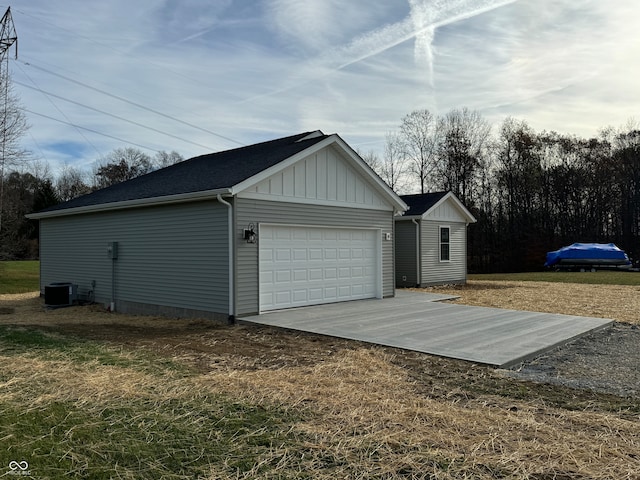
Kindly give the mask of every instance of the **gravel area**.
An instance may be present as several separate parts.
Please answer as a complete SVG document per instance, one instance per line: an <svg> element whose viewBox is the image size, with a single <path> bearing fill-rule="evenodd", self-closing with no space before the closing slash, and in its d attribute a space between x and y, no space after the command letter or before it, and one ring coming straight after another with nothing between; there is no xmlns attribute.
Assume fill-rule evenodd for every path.
<svg viewBox="0 0 640 480"><path fill-rule="evenodd" d="M572 342L548 352L511 370L502 371L505 375L519 379L585 389L627 397L640 397L640 326L624 323L615 323L611 328L591 333Z"/></svg>

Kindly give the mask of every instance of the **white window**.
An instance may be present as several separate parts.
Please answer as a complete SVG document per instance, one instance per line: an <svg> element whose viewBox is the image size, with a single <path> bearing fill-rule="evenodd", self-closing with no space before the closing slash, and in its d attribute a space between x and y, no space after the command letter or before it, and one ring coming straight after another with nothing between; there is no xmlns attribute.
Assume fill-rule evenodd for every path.
<svg viewBox="0 0 640 480"><path fill-rule="evenodd" d="M440 227L439 241L440 261L442 262L446 262L450 261L450 227Z"/></svg>

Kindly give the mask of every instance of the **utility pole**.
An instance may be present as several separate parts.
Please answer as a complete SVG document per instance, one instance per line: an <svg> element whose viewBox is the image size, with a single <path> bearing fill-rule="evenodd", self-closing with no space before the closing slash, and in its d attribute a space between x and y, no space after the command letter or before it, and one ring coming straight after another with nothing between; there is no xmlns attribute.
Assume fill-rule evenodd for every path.
<svg viewBox="0 0 640 480"><path fill-rule="evenodd" d="M8 51L15 43L15 58L17 59L18 55L17 44L17 35L11 13L10 7L8 7L0 22L0 85L2 88L3 102L1 124L1 131L0 174L0 233L2 230L2 225L4 185L4 173L6 158L6 139L8 124L8 104L9 74Z"/></svg>

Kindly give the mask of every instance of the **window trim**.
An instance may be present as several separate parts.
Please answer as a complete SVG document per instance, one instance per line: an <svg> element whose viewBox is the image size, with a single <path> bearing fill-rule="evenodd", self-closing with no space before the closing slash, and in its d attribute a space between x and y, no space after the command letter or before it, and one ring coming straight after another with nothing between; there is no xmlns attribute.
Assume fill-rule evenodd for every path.
<svg viewBox="0 0 640 480"><path fill-rule="evenodd" d="M439 235L438 239L439 249L439 261L442 263L450 263L451 259L451 226L441 225L438 231ZM443 257L443 246L447 245L447 257L445 260ZM447 242L443 241L443 237L442 235L445 230L447 231Z"/></svg>

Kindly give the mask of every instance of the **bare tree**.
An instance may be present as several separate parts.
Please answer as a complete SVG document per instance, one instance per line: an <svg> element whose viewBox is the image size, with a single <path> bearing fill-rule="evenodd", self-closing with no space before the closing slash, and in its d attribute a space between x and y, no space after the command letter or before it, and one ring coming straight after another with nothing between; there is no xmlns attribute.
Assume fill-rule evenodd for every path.
<svg viewBox="0 0 640 480"><path fill-rule="evenodd" d="M439 120L440 139L436 172L439 186L445 190L450 190L465 204L470 206L474 198L479 183L478 181L484 164L487 160L490 141L491 128L489 124L478 112L465 108L452 110Z"/></svg>
<svg viewBox="0 0 640 480"><path fill-rule="evenodd" d="M398 133L388 133L386 136L385 146L380 168L380 175L385 181L394 191L403 193L409 184L407 158L405 154L403 139Z"/></svg>
<svg viewBox="0 0 640 480"><path fill-rule="evenodd" d="M128 147L126 148L118 148L114 150L101 161L95 172L94 179L96 188L104 188L145 174L154 170L151 157L143 152L135 148Z"/></svg>
<svg viewBox="0 0 640 480"><path fill-rule="evenodd" d="M421 193L426 193L428 184L432 181L432 178L435 171L439 133L437 119L432 113L425 109L414 111L404 117L400 129L400 135L402 139L404 147L404 153L409 163L411 172L418 177L420 185Z"/></svg>
<svg viewBox="0 0 640 480"><path fill-rule="evenodd" d="M62 201L67 201L80 196L91 192L91 188L89 184L87 173L73 166L66 165L58 177L55 183L55 189L59 199Z"/></svg>
<svg viewBox="0 0 640 480"><path fill-rule="evenodd" d="M21 147L20 140L27 132L29 128L27 121L18 97L13 91L12 85L8 74L6 73L0 75L0 91L2 94L2 106L0 106L0 232L2 229L2 225L4 190L5 175L24 162L28 156L28 152Z"/></svg>
<svg viewBox="0 0 640 480"><path fill-rule="evenodd" d="M381 161L379 155L375 151L371 150L367 152L359 151L361 150L356 150L356 153L364 160L366 164L380 176Z"/></svg>
<svg viewBox="0 0 640 480"><path fill-rule="evenodd" d="M154 157L152 161L154 168L159 169L167 167L175 164L184 161L184 157L174 150L170 152L162 151L158 151Z"/></svg>
<svg viewBox="0 0 640 480"><path fill-rule="evenodd" d="M399 135L395 133L387 133L383 155L382 157L375 151L364 152L358 151L358 153L363 159L390 188L397 192L404 189L408 183L406 163L406 158L404 154L404 145Z"/></svg>

